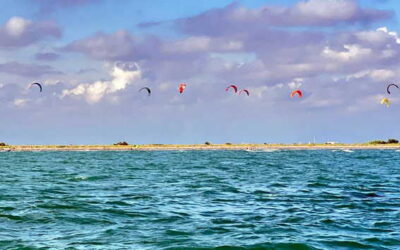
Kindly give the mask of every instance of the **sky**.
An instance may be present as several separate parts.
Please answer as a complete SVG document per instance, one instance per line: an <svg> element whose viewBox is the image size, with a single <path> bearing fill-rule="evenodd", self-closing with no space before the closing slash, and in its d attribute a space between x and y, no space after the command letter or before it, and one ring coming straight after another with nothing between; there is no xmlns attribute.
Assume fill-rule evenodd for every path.
<svg viewBox="0 0 400 250"><path fill-rule="evenodd" d="M400 5L397 0L240 0L236 1L226 0L147 0L74 0L1 0L0 8L0 140L10 144L110 144L124 140L132 144L169 143L303 143L312 141L363 142L377 139L400 138L400 90L392 89L392 95L385 93L388 83L400 83ZM250 96L224 91L231 83L250 92ZM291 91L299 89L305 94L302 98L290 98ZM390 108L379 103L385 96L393 102ZM152 89L151 97L138 90L145 86ZM187 83L186 91L179 95L178 84ZM34 81L43 84L43 92L31 85Z"/></svg>

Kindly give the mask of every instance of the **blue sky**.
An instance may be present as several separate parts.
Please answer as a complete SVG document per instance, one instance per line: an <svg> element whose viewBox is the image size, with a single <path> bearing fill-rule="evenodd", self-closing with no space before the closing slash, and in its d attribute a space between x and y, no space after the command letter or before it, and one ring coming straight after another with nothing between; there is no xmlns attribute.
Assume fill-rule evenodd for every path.
<svg viewBox="0 0 400 250"><path fill-rule="evenodd" d="M133 143L202 143L207 140L215 143L234 142L309 142L315 137L317 141L361 142L376 139L400 138L398 129L400 100L395 90L390 97L386 92L387 83L400 83L400 47L399 4L394 0L297 0L275 1L247 0L237 1L221 0L211 1L159 0L143 1L79 0L75 1L27 0L16 1L5 0L0 3L0 118L0 140L13 144L106 144L124 140ZM235 84L250 91L249 97L224 91L229 84ZM42 82L44 89L43 94L28 86L33 81ZM295 89L301 89L305 97L291 99L288 94ZM154 91L150 98L137 90L147 85ZM177 91L177 85L184 81L189 85L182 96ZM389 109L378 102L385 97L393 102Z"/></svg>

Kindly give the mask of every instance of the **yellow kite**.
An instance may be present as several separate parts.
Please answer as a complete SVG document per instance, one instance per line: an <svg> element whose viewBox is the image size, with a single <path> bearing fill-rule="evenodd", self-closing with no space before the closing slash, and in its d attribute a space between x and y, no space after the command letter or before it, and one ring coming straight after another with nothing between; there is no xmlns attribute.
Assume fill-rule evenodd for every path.
<svg viewBox="0 0 400 250"><path fill-rule="evenodd" d="M388 107L390 107L391 103L389 99L387 98L383 98L380 103L383 104L384 104Z"/></svg>

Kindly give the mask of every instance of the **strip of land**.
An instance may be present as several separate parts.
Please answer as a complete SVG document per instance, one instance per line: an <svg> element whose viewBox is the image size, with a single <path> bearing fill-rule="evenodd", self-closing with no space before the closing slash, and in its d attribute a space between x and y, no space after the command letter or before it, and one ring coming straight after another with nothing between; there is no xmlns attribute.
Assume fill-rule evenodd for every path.
<svg viewBox="0 0 400 250"><path fill-rule="evenodd" d="M371 149L389 149L400 150L400 144L370 144L366 143L364 144L336 144L332 145L324 144L216 144L206 145L202 144L184 145L151 144L143 145L128 145L124 146L114 145L14 145L0 146L0 151L80 151L156 151L179 150L244 150L257 151L280 150L321 150L325 149L330 150L348 150Z"/></svg>

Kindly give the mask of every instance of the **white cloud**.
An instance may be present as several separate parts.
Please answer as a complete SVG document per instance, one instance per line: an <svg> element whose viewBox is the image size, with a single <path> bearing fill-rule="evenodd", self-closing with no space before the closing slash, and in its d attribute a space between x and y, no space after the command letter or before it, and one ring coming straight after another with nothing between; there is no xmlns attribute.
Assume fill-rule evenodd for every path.
<svg viewBox="0 0 400 250"><path fill-rule="evenodd" d="M183 40L178 41L171 45L172 44L167 44L164 48L165 51L170 53L179 52L185 53L190 52L197 52L206 51L210 48L211 38L203 36L199 37L190 37Z"/></svg>
<svg viewBox="0 0 400 250"><path fill-rule="evenodd" d="M358 72L357 72L346 77L346 80L357 79L367 77L375 81L384 81L389 80L395 77L396 75L396 73L394 71L385 69L377 69L373 70L366 70Z"/></svg>
<svg viewBox="0 0 400 250"><path fill-rule="evenodd" d="M287 84L288 85L290 89L299 89L302 85L304 81L302 78L295 78L294 80Z"/></svg>
<svg viewBox="0 0 400 250"><path fill-rule="evenodd" d="M27 100L26 99L18 98L13 101L13 105L18 108L21 108L25 106L27 102Z"/></svg>
<svg viewBox="0 0 400 250"><path fill-rule="evenodd" d="M61 98L68 96L84 96L88 103L93 104L99 102L105 95L114 93L120 91L124 89L129 85L141 79L141 71L139 67L136 63L130 64L127 63L123 64L115 64L110 74L112 79L108 81L98 81L91 83L84 83L80 84L74 88L67 90L63 90Z"/></svg>
<svg viewBox="0 0 400 250"><path fill-rule="evenodd" d="M30 21L20 17L13 17L9 19L5 25L5 28L7 32L9 35L17 37L23 34L28 27L31 23Z"/></svg>
<svg viewBox="0 0 400 250"><path fill-rule="evenodd" d="M378 69L380 70L372 70L369 75L373 80L378 81L383 81L388 80L394 77L395 77L395 72L394 72L390 70L382 69Z"/></svg>
<svg viewBox="0 0 400 250"><path fill-rule="evenodd" d="M46 79L43 81L43 85L50 86L52 86L62 83L62 81L58 79Z"/></svg>
<svg viewBox="0 0 400 250"><path fill-rule="evenodd" d="M186 53L203 52L207 52L211 50L218 51L238 51L243 49L243 44L241 41L229 39L213 39L209 37L205 36L193 36L187 38L170 43L167 43L163 45L162 51L168 53Z"/></svg>
<svg viewBox="0 0 400 250"><path fill-rule="evenodd" d="M308 1L300 2L295 8L300 14L306 17L311 18L309 17L327 18L336 20L343 20L350 19L356 12L357 14L358 9L357 5L352 1L344 0L310 0Z"/></svg>
<svg viewBox="0 0 400 250"><path fill-rule="evenodd" d="M377 31L383 32L387 34L395 39L397 44L400 44L400 38L397 33L398 32L395 32L389 31L387 27L380 27L382 28L378 28Z"/></svg>
<svg viewBox="0 0 400 250"><path fill-rule="evenodd" d="M344 62L355 60L358 60L362 58L371 54L372 50L368 48L364 48L357 44L353 44L349 45L343 45L344 50L346 51L337 51L333 50L326 46L322 53L325 56L332 59Z"/></svg>

